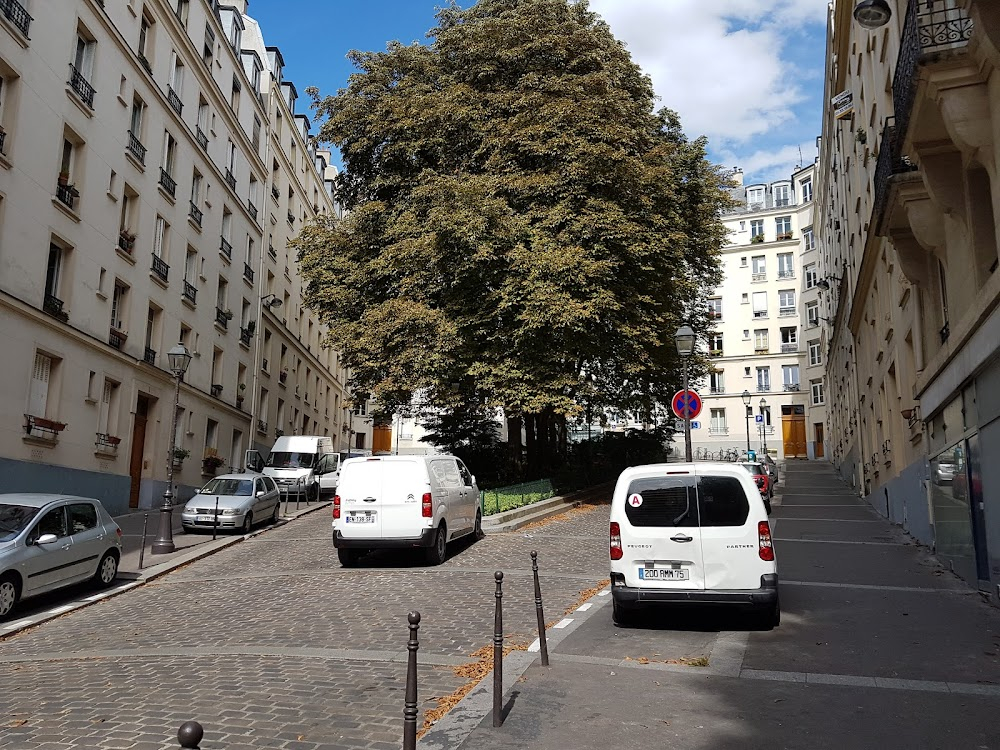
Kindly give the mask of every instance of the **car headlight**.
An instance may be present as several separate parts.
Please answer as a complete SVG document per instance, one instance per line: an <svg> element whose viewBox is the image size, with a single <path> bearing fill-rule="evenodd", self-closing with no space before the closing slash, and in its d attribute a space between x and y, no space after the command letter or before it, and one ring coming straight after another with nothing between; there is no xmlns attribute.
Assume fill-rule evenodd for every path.
<svg viewBox="0 0 1000 750"><path fill-rule="evenodd" d="M242 513L243 511L238 508L227 508L220 511L220 515L230 516L234 516Z"/></svg>

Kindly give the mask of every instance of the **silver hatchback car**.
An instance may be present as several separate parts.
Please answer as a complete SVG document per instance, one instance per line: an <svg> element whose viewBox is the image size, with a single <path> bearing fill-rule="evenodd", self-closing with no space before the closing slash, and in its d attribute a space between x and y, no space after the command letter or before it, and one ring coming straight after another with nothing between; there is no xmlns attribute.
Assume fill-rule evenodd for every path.
<svg viewBox="0 0 1000 750"><path fill-rule="evenodd" d="M19 600L47 592L57 588L92 579L98 586L109 586L115 579L122 553L121 530L97 499L53 494L19 493L0 495L0 620L9 615Z"/></svg>
<svg viewBox="0 0 1000 750"><path fill-rule="evenodd" d="M184 530L210 529L216 526L221 530L238 530L248 534L254 524L264 521L277 522L280 517L280 494L273 478L260 474L245 473L221 475L212 479L193 497L188 501L181 515ZM216 508L219 514L216 520Z"/></svg>

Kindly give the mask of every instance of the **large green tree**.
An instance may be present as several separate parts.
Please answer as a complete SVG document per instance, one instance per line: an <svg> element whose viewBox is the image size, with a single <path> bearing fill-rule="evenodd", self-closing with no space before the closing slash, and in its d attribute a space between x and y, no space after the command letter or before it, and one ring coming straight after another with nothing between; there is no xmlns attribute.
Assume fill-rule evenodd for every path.
<svg viewBox="0 0 1000 750"><path fill-rule="evenodd" d="M306 301L330 328L330 344L341 351L355 388L372 394L391 410L419 391L423 402L453 407L463 394L473 393L477 405L502 407L520 444L521 425L527 429L529 457L545 463L565 445L565 417L587 406L648 410L668 399L680 380L673 333L684 319L705 331L704 291L718 282L718 255L725 233L718 216L727 201L721 172L706 160L704 139L688 140L671 110L656 110L651 83L584 0L482 0L466 10L453 4L441 10L427 45L390 44L385 52L351 52L358 71L334 97L311 91L322 124L319 138L340 148L345 168L337 188L348 213L343 220L325 219L304 228L296 242L307 287Z"/></svg>

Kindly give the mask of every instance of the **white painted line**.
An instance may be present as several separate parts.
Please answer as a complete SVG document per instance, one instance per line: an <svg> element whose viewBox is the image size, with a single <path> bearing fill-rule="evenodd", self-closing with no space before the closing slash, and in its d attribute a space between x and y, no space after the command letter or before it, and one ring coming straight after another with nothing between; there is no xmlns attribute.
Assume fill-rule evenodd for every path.
<svg viewBox="0 0 1000 750"><path fill-rule="evenodd" d="M780 539L775 538L774 541L784 543L796 542L807 543L832 544L857 545L868 546L900 546L905 547L910 545L897 542L878 542L856 541L827 540L805 539L782 538Z"/></svg>
<svg viewBox="0 0 1000 750"><path fill-rule="evenodd" d="M593 607L593 603L591 602L587 602L578 607L577 611L586 611Z"/></svg>
<svg viewBox="0 0 1000 750"><path fill-rule="evenodd" d="M972 595L978 593L968 589L952 589L946 588L897 586L889 585L855 584L790 580L780 580L780 586L795 586L829 588L883 591L926 593L944 593L964 595Z"/></svg>
<svg viewBox="0 0 1000 750"><path fill-rule="evenodd" d="M74 608L79 605L77 603L73 603L58 607L54 609L50 610L44 614L48 616L60 614L68 611Z"/></svg>
<svg viewBox="0 0 1000 750"><path fill-rule="evenodd" d="M96 601L99 599L103 598L107 595L103 592L84 598L83 601L92 602Z"/></svg>
<svg viewBox="0 0 1000 750"><path fill-rule="evenodd" d="M610 590L606 589L596 594L599 596L607 596L610 594Z"/></svg>
<svg viewBox="0 0 1000 750"><path fill-rule="evenodd" d="M7 625L3 627L3 630L13 630L28 626L36 622L31 618L21 620Z"/></svg>
<svg viewBox="0 0 1000 750"><path fill-rule="evenodd" d="M825 522L868 523L886 523L886 519L881 518L877 519L849 519L813 518L783 517L782 521Z"/></svg>
<svg viewBox="0 0 1000 750"><path fill-rule="evenodd" d="M791 508L806 507L810 508L829 507L849 507L856 508L869 507L860 503L838 504L813 504L809 503L805 504L791 504L783 503L777 507L786 508Z"/></svg>
<svg viewBox="0 0 1000 750"><path fill-rule="evenodd" d="M562 629L566 627L573 622L573 618L564 618L553 626L554 629Z"/></svg>
<svg viewBox="0 0 1000 750"><path fill-rule="evenodd" d="M529 652L538 652L540 649L540 641L537 637L528 647L527 650Z"/></svg>

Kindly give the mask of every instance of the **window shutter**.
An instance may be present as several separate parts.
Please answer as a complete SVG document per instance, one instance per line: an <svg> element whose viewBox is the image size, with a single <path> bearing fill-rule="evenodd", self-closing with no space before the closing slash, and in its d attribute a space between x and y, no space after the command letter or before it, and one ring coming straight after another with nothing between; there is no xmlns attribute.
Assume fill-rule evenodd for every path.
<svg viewBox="0 0 1000 750"><path fill-rule="evenodd" d="M98 432L104 434L109 433L108 424L111 398L112 386L110 382L105 381L100 407L99 416Z"/></svg>
<svg viewBox="0 0 1000 750"><path fill-rule="evenodd" d="M51 365L51 358L36 352L30 386L28 410L29 414L39 417L46 417L46 412Z"/></svg>
<svg viewBox="0 0 1000 750"><path fill-rule="evenodd" d="M767 292L754 292L752 296L753 312L765 312L767 309Z"/></svg>

